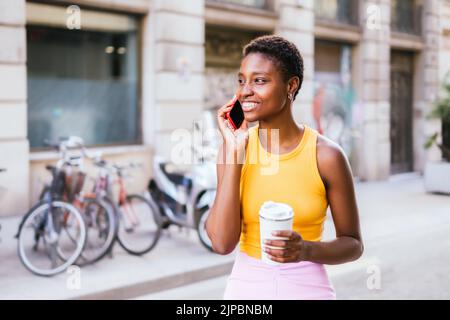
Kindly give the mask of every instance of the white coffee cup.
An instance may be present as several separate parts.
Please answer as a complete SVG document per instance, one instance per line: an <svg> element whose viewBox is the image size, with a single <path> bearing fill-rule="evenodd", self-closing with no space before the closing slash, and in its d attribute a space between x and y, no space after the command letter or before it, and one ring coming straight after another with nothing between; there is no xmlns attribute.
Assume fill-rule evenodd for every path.
<svg viewBox="0 0 450 320"><path fill-rule="evenodd" d="M286 239L285 237L281 237L273 236L272 233L274 231L287 230L292 230L293 224L293 219L294 213L292 208L288 205L283 203L279 203L271 201L266 201L268 202L264 202L260 209L259 214L260 228L261 254L263 262L273 265L277 265L281 263L269 259L263 249L265 247L271 248L263 243L265 240L282 239Z"/></svg>

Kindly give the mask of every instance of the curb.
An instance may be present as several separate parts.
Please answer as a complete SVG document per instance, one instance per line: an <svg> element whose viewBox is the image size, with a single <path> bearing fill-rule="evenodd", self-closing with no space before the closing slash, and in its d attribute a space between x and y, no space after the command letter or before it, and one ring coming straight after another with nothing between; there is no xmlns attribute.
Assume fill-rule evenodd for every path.
<svg viewBox="0 0 450 320"><path fill-rule="evenodd" d="M234 262L227 262L216 266L208 267L164 277L132 284L88 294L72 298L69 300L115 300L130 299L138 297L187 285L197 282L223 276L231 273Z"/></svg>

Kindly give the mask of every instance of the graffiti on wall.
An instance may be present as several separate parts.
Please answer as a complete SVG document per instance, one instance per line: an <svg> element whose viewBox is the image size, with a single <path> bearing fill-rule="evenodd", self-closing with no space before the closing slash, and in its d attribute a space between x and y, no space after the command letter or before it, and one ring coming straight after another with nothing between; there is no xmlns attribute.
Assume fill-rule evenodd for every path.
<svg viewBox="0 0 450 320"><path fill-rule="evenodd" d="M313 116L317 130L322 134L339 144L350 158L354 150L355 139L358 135L357 125L360 118L360 109L356 98L356 94L351 79L351 47L347 46L342 46L339 72L322 72L316 70L315 77L315 93L313 103Z"/></svg>

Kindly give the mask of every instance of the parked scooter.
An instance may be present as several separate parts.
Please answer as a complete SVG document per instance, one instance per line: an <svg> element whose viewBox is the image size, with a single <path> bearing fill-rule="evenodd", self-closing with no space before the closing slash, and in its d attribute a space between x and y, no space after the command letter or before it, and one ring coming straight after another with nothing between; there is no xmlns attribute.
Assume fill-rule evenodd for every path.
<svg viewBox="0 0 450 320"><path fill-rule="evenodd" d="M212 251L212 244L206 232L205 225L210 209L215 197L217 184L215 157L211 152L213 146L209 145L209 149L203 146L199 147L198 141L194 141L192 148L194 156L194 164L185 172L177 170L177 165L166 161L161 156L155 156L153 163L153 177L150 181L148 187L149 192L152 198L158 206L162 219L162 227L167 228L172 224L197 230L198 235L201 242L207 249ZM195 131L201 135L202 128L200 124L196 122ZM205 154L205 150L210 152Z"/></svg>

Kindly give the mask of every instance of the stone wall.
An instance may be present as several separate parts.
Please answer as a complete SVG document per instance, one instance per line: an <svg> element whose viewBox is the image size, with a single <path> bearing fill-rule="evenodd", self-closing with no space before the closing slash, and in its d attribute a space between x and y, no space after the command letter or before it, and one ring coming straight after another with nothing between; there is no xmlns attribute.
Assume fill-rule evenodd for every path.
<svg viewBox="0 0 450 320"><path fill-rule="evenodd" d="M147 21L144 36L144 52L151 56L143 56L146 61L145 72L146 77L154 78L148 82L144 82L143 91L149 90L153 93L153 97L149 97L147 92L144 114L145 141L154 145L158 154L169 158L174 143L171 139L171 135L174 129L192 129L194 120L200 118L203 108L204 74L204 32L205 28L204 15L205 5L204 0L194 0L190 1L176 0L169 1L154 0L151 14L147 17ZM153 100L154 104L150 106L149 100Z"/></svg>
<svg viewBox="0 0 450 320"><path fill-rule="evenodd" d="M434 147L427 152L423 147L428 137L435 132L440 130L440 123L435 120L430 121L426 119L438 95L439 85L439 70L440 22L440 0L428 0L423 2L423 19L422 24L424 48L417 57L416 66L414 108L414 171L423 172L426 161L434 161L440 159L440 152L438 148Z"/></svg>
<svg viewBox="0 0 450 320"><path fill-rule="evenodd" d="M360 133L361 137L358 141L358 176L363 180L377 180L386 179L390 173L390 138L389 134L390 118L390 68L390 0L371 0L363 2L360 13L362 20L362 39L357 48L356 60L355 62L357 70L355 82L362 110L362 123L360 123Z"/></svg>
<svg viewBox="0 0 450 320"><path fill-rule="evenodd" d="M278 10L279 18L275 33L285 37L296 45L300 51L304 60L304 79L301 90L298 94L293 106L293 115L297 122L304 123L314 127L312 115L312 103L314 95L314 22L313 0L304 1L286 0L280 0L276 2L276 10Z"/></svg>
<svg viewBox="0 0 450 320"><path fill-rule="evenodd" d="M29 154L29 146L27 138L27 112L26 101L27 97L26 82L26 47L25 24L25 0L20 0L0 2L0 77L1 81L0 90L0 168L5 168L7 172L0 173L0 216L6 216L25 212L28 207Z"/></svg>

